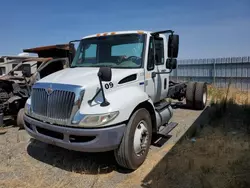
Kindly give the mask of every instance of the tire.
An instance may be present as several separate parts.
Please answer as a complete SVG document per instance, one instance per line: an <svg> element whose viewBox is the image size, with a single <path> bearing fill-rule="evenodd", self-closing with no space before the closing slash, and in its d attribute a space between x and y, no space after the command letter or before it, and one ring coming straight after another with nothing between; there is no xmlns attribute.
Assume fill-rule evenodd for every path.
<svg viewBox="0 0 250 188"><path fill-rule="evenodd" d="M194 109L194 104L195 96L194 98L195 94L196 86L196 82L189 82L187 83L186 94L186 106L191 109Z"/></svg>
<svg viewBox="0 0 250 188"><path fill-rule="evenodd" d="M203 110L205 108L207 101L207 84L202 82L198 82L196 85L195 94L195 109L199 110Z"/></svg>
<svg viewBox="0 0 250 188"><path fill-rule="evenodd" d="M139 109L133 114L128 123L122 140L119 146L114 152L115 158L117 162L120 166L131 170L135 170L141 166L145 160L147 156L151 143L152 135L152 125L150 113L144 108L140 108L142 109ZM145 143L145 148L144 152L140 155L137 155L136 150L134 146L134 140L136 141L142 134L136 134L137 135L139 136L135 137L135 132L137 131L137 133L143 129L143 127L146 127L148 135L146 145ZM142 124L139 123L142 122Z"/></svg>
<svg viewBox="0 0 250 188"><path fill-rule="evenodd" d="M17 115L17 119L16 122L18 127L20 128L24 128L24 118L23 120L24 112L24 108L20 109Z"/></svg>
<svg viewBox="0 0 250 188"><path fill-rule="evenodd" d="M9 97L8 93L4 90L0 88L0 99L8 99Z"/></svg>

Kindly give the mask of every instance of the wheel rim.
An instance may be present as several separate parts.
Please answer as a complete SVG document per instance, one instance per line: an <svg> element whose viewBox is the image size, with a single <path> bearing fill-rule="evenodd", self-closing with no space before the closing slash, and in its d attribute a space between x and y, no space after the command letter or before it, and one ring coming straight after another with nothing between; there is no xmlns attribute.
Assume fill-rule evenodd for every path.
<svg viewBox="0 0 250 188"><path fill-rule="evenodd" d="M139 122L136 127L134 137L134 150L137 156L139 156L143 155L146 150L148 143L148 136L149 136L146 124L147 123L143 120Z"/></svg>
<svg viewBox="0 0 250 188"><path fill-rule="evenodd" d="M205 91L203 94L203 104L206 104L207 98L207 93Z"/></svg>

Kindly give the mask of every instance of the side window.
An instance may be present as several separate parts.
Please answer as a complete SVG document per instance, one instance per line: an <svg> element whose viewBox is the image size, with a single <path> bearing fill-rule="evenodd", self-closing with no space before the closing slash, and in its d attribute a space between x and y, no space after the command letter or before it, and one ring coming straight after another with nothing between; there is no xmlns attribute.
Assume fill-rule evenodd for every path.
<svg viewBox="0 0 250 188"><path fill-rule="evenodd" d="M148 53L148 59L147 66L147 70L149 70L149 71L154 69L154 46L153 39L151 36L150 39Z"/></svg>
<svg viewBox="0 0 250 188"><path fill-rule="evenodd" d="M155 57L156 63L154 64L159 65L165 64L164 63L164 45L163 38L159 38L155 39Z"/></svg>

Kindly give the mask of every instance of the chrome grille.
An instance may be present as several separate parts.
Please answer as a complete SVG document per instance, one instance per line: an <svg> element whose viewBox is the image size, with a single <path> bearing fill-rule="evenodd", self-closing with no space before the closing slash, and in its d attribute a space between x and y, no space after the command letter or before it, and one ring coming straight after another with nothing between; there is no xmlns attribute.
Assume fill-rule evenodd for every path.
<svg viewBox="0 0 250 188"><path fill-rule="evenodd" d="M32 94L31 96L32 112L40 116L55 120L65 121L70 118L71 113L74 105L75 95L75 93L70 91L55 90L50 94L48 94L46 90L42 88L33 88Z"/></svg>

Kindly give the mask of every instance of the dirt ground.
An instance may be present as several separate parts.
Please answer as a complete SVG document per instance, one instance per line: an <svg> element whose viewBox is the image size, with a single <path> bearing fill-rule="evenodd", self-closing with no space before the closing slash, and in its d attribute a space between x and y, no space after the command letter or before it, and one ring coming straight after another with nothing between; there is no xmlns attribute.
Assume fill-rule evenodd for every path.
<svg viewBox="0 0 250 188"><path fill-rule="evenodd" d="M0 133L0 187L33 187L50 187L54 188L69 187L119 187L134 188L138 187L153 188L169 187L178 188L234 188L232 187L241 188L250 187L250 156L249 145L250 141L249 128L250 123L249 118L250 111L248 107L234 104L228 104L226 110L221 110L221 105L216 104L201 112L183 109L175 109L175 115L173 119L180 124L171 133L172 137L168 140L164 146L160 148L152 146L150 150L149 155L143 166L136 171L130 172L120 168L115 164L113 156L111 152L99 154L90 154L70 151L36 141L28 136L26 132L17 128L8 128L6 133ZM192 139L188 138L194 131L189 131L198 126L198 130ZM192 123L194 125L189 130L185 137L182 136Z"/></svg>
<svg viewBox="0 0 250 188"><path fill-rule="evenodd" d="M0 131L0 187L8 188L21 187L26 187L30 188L37 187L50 187L54 188L75 187L83 188L92 187L132 187L140 187L141 182L145 176L149 173L184 133L197 118L201 112L197 111L176 108L175 111L173 120L180 124L171 132L172 136L163 147L151 146L148 157L143 166L136 171L130 172L120 168L116 164L112 152L97 154L99 153L83 153L71 151L39 142L29 137L25 130L20 130L14 127L6 129L8 132Z"/></svg>

